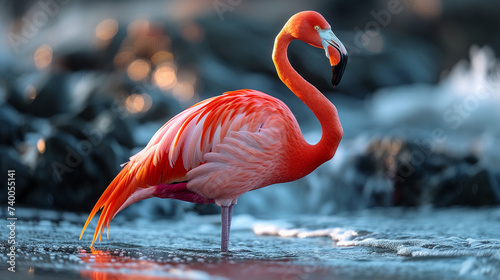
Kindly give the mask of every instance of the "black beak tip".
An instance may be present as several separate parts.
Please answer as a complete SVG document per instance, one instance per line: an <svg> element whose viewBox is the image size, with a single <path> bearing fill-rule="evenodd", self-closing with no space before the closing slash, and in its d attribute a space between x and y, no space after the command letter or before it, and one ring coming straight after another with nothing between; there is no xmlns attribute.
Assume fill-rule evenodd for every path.
<svg viewBox="0 0 500 280"><path fill-rule="evenodd" d="M342 78L343 74L344 73L348 58L348 56L341 53L341 58L338 64L334 66L332 66L332 85L335 87L339 84Z"/></svg>

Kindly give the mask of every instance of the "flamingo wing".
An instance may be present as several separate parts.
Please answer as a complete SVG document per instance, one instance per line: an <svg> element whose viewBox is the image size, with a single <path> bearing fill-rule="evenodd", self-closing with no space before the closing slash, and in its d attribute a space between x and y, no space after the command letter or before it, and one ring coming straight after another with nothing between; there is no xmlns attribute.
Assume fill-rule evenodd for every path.
<svg viewBox="0 0 500 280"><path fill-rule="evenodd" d="M223 139L221 143L215 146L211 152L205 154L204 158L205 162L187 173L188 182L186 187L190 190L203 196L211 198L220 206L229 206L235 204L239 196L246 192L269 185L273 179L273 173L280 162L279 152L282 145L281 139L282 139L281 131L274 127L269 128L265 128L255 132L247 131L232 131Z"/></svg>
<svg viewBox="0 0 500 280"><path fill-rule="evenodd" d="M132 194L142 199L152 196L134 194L139 189L145 189L161 184L173 184L187 181L187 189L204 198L213 199L220 205L234 204L238 196L250 190L270 185L272 172L279 163L279 151L282 146L287 124L296 125L296 121L288 107L280 100L258 91L250 90L239 90L225 93L223 95L205 100L178 114L158 130L144 149L130 158L130 160L104 192L92 210L86 222L81 235L99 209L103 208L94 235L93 243L100 233L99 240L102 236L104 226L108 227L112 218L127 205L126 201Z"/></svg>
<svg viewBox="0 0 500 280"><path fill-rule="evenodd" d="M189 171L213 159L214 154L230 155L237 151L241 152L240 159L245 152L247 161L257 160L257 153L264 157L263 151L269 152L278 148L276 144L280 143L282 131L277 128L284 114L293 116L284 103L264 93L252 90L240 90L225 93L197 104L176 116L157 132L145 148L131 158L132 172L138 174L137 178L151 186L161 183L169 183L193 180L194 175L187 176Z"/></svg>

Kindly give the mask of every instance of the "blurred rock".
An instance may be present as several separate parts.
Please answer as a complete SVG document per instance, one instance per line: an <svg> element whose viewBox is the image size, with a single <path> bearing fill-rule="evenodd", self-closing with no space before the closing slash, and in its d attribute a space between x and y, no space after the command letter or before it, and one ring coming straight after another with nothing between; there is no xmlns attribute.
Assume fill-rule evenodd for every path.
<svg viewBox="0 0 500 280"><path fill-rule="evenodd" d="M157 121L166 122L178 113L182 111L179 106L178 101L173 98L158 98L157 100L153 99L153 105L150 110L141 115L138 119L142 123L144 123L153 121Z"/></svg>
<svg viewBox="0 0 500 280"><path fill-rule="evenodd" d="M91 121L95 119L101 112L104 112L113 108L113 103L114 99L110 96L108 96L100 92L94 92L90 94L83 107L74 117L87 121Z"/></svg>
<svg viewBox="0 0 500 280"><path fill-rule="evenodd" d="M363 177L363 187L361 191L364 195L368 206L415 206L424 205L447 206L459 205L468 206L479 206L500 204L500 191L498 187L498 179L494 173L478 165L478 160L476 156L470 155L464 158L440 151L429 152L414 141L386 138L381 140L373 140L364 155L358 156L355 160L355 167L359 175Z"/></svg>
<svg viewBox="0 0 500 280"><path fill-rule="evenodd" d="M123 148L112 138L103 136L99 138L90 135L86 140L80 139L65 131L57 130L45 140L45 151L41 156L34 173L34 187L27 200L29 204L47 208L52 208L76 211L88 211L91 204L89 201L95 202L120 169L120 164L127 161L128 150Z"/></svg>
<svg viewBox="0 0 500 280"><path fill-rule="evenodd" d="M452 174L450 174L444 178L438 185L437 191L434 197L434 205L439 206L451 206L455 205L470 206L482 206L500 204L500 193L498 189L499 179L489 171L481 168L470 168L470 165L466 165L464 169L460 170L460 167L455 167Z"/></svg>
<svg viewBox="0 0 500 280"><path fill-rule="evenodd" d="M135 147L135 143L133 133L134 135L134 128L137 124L133 118L126 118L120 115L115 115L110 116L110 122L109 120L110 128L109 136L114 137L118 142L120 144L130 149Z"/></svg>
<svg viewBox="0 0 500 280"><path fill-rule="evenodd" d="M101 53L96 52L93 50L84 49L80 50L75 50L58 56L55 62L56 67L61 70L68 71L94 70L102 70L105 66L106 57Z"/></svg>
<svg viewBox="0 0 500 280"><path fill-rule="evenodd" d="M28 75L24 75L18 78L15 82L10 84L8 97L7 101L22 113L31 114L40 117L50 117L59 114L68 112L70 101L69 90L67 86L67 80L69 76L64 74L53 73L48 75L36 74Z"/></svg>
<svg viewBox="0 0 500 280"><path fill-rule="evenodd" d="M16 198L15 202L21 205L25 203L25 199L31 190L32 183L32 179L29 167L23 163L19 154L14 148L8 146L0 145L0 170L3 172L0 172L0 179L4 184L4 191L0 192L0 200L7 202L7 192L8 170L14 170L15 178L15 191L16 193L15 198Z"/></svg>
<svg viewBox="0 0 500 280"><path fill-rule="evenodd" d="M250 72L258 72L271 74L275 73L274 66L271 59L271 55L275 36L280 29L271 29L267 26L253 21L244 20L244 19L229 15L225 21L221 21L215 17L204 18L200 20L200 26L202 26L204 31L207 45L205 49L197 53L199 55L207 55L206 52L210 52L223 61L229 64L235 69L243 69ZM227 24L230 20L231 24ZM231 49L229 52L228 47Z"/></svg>
<svg viewBox="0 0 500 280"><path fill-rule="evenodd" d="M85 121L77 118L72 118L66 115L61 115L52 118L52 127L56 130L70 134L78 140L82 140L87 138L85 131L90 131L92 128L91 123Z"/></svg>
<svg viewBox="0 0 500 280"><path fill-rule="evenodd" d="M54 126L58 127L62 130L70 132L78 138L87 137L86 132L96 130L111 137L115 138L118 143L130 149L134 148L136 145L134 136L138 123L136 115L132 114L116 102L113 102L112 99L98 95L91 95L87 103L81 111L72 116L63 116L55 118L53 122Z"/></svg>
<svg viewBox="0 0 500 280"><path fill-rule="evenodd" d="M0 145L9 145L13 146L23 141L25 132L23 128L23 124L24 118L13 108L9 104L0 105Z"/></svg>
<svg viewBox="0 0 500 280"><path fill-rule="evenodd" d="M470 46L475 44L492 46L498 54L500 47L500 30L491 27L500 25L500 18L491 12L500 9L500 3L486 0L468 1L442 0L423 5L419 2L401 2L368 0L346 1L324 1L322 12L326 19L330 19L336 30L344 30L353 32L351 36L339 36L352 54L358 53L366 49L361 43L361 33L368 31L371 35L381 34L384 39L384 53L371 53L375 57L388 54L403 64L404 56L407 51L421 53L424 64L428 64L428 59L432 59L433 66L438 67L434 73L438 75L444 70L449 70L468 54ZM378 66L370 58L362 57L364 64L368 71L377 74L369 70ZM419 50L422 46L427 48L430 44L435 49L430 53ZM390 2L397 7L397 13L389 13ZM395 71L396 76L412 74L405 71L399 73ZM423 66L417 61L414 65L419 69ZM429 80L416 80L418 84ZM411 42L418 42L413 46ZM393 50L400 54L395 55ZM414 60L410 58L407 62Z"/></svg>
<svg viewBox="0 0 500 280"><path fill-rule="evenodd" d="M148 94L152 101L150 109L145 112L137 113L137 118L140 123L153 122L166 122L174 116L183 110L183 106L179 103L179 101L172 96L158 91L148 91Z"/></svg>
<svg viewBox="0 0 500 280"><path fill-rule="evenodd" d="M363 98L380 88L390 87L409 84L428 84L436 82L441 71L438 50L428 42L417 37L409 35L394 34L383 32L374 44L381 44L380 48L375 51L370 51L365 48L354 43L356 33L339 31L337 34L345 44L349 54L349 58L345 73L338 89L355 96L359 98ZM309 61L309 66L306 71L313 72L317 72L318 67ZM321 73L317 73L316 76L325 75L324 69ZM322 91L331 91L331 88L325 87Z"/></svg>
<svg viewBox="0 0 500 280"><path fill-rule="evenodd" d="M88 45L78 45L74 42L68 45L63 45L54 50L54 55L56 58L54 62L54 68L60 71L69 72L73 72L85 70L98 71L113 71L113 60L122 42L125 38L126 32L125 26L121 26L111 40L107 42L100 42L100 46L96 41L91 49Z"/></svg>

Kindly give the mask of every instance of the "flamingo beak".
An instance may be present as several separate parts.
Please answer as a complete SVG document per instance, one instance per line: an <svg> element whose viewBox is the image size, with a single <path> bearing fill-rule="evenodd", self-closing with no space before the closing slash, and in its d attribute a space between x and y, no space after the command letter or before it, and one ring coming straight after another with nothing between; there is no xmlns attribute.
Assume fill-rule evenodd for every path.
<svg viewBox="0 0 500 280"><path fill-rule="evenodd" d="M347 62L348 58L348 54L346 49L342 43L330 29L320 30L318 32L320 36L323 48L325 51L327 59L329 58L332 69L332 84L334 87L339 84L344 72Z"/></svg>

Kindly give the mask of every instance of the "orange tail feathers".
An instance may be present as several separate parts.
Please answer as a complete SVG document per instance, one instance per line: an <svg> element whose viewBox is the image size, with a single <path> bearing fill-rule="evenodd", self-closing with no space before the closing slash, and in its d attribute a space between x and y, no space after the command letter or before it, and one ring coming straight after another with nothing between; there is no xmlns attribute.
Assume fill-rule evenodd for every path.
<svg viewBox="0 0 500 280"><path fill-rule="evenodd" d="M107 236L109 239L109 226L110 222L127 199L140 186L135 179L135 174L130 172L131 166L129 163L120 172L110 184L100 198L91 211L83 228L79 239L81 239L87 227L90 222L100 209L102 209L94 235L90 247L92 248L94 243L99 235L99 243L101 240L104 229L103 227L106 226L107 232Z"/></svg>

